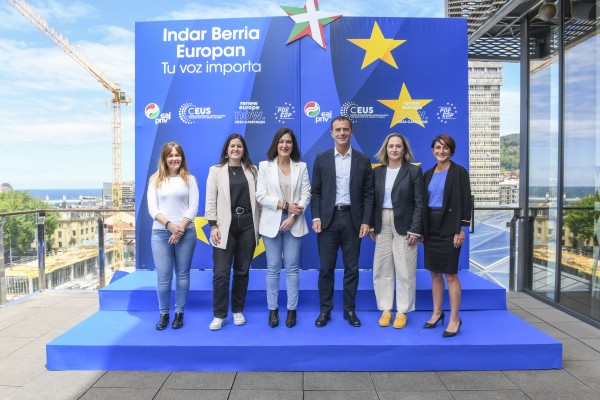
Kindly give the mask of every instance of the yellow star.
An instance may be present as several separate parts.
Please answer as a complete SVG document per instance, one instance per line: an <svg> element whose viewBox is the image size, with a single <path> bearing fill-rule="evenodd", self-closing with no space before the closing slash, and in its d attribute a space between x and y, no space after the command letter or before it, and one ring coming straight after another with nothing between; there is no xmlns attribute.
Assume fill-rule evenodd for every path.
<svg viewBox="0 0 600 400"><path fill-rule="evenodd" d="M373 27L370 39L347 39L352 43L365 50L366 52L361 69L363 69L372 63L380 59L397 69L399 69L391 53L390 52L407 40L386 39L383 34L376 21Z"/></svg>
<svg viewBox="0 0 600 400"><path fill-rule="evenodd" d="M253 256L253 258L255 258L264 252L265 252L265 248L264 243L262 237L259 239L259 243L258 245L255 249Z"/></svg>
<svg viewBox="0 0 600 400"><path fill-rule="evenodd" d="M196 217L194 220L194 224L196 231L197 238L203 242L207 244L210 244L207 238L205 233L202 228L208 224L208 221L203 217Z"/></svg>
<svg viewBox="0 0 600 400"><path fill-rule="evenodd" d="M405 119L408 119L424 128L424 124L417 110L419 110L432 101L432 99L412 99L404 83L403 84L398 100L378 100L379 102L392 109L394 113L390 127L392 127Z"/></svg>

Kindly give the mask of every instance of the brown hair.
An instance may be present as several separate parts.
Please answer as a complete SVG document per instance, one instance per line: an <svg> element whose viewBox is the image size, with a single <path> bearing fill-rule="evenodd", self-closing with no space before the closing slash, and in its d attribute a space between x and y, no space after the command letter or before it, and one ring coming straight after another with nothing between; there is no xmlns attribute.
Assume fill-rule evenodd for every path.
<svg viewBox="0 0 600 400"><path fill-rule="evenodd" d="M243 152L241 160L242 165L247 169L251 171L252 175L256 178L257 174L257 171L251 160L245 140L242 135L237 133L233 133L227 137L221 152L219 165L222 166L228 163L228 158L227 153L228 147L231 141L235 139L239 139L242 143L243 148Z"/></svg>
<svg viewBox="0 0 600 400"><path fill-rule="evenodd" d="M300 161L300 153L295 135L291 129L286 127L283 127L278 129L267 152L267 160L271 161L275 159L278 155L277 148L278 144L281 139L285 134L289 134L291 137L293 147L290 156L291 159L296 162Z"/></svg>
<svg viewBox="0 0 600 400"><path fill-rule="evenodd" d="M154 183L158 189L169 177L167 161L167 157L169 156L173 149L175 149L182 159L180 167L178 171L178 175L181 176L185 183L189 184L191 174L189 173L184 152L181 146L175 142L166 142L163 146L161 150L157 171L150 177L150 182L154 182Z"/></svg>
<svg viewBox="0 0 600 400"><path fill-rule="evenodd" d="M456 144L453 138L450 136L446 134L442 134L437 136L433 139L431 146L432 150L435 146L435 143L438 142L443 145L447 146L450 150L451 156L453 156L455 152L456 148Z"/></svg>

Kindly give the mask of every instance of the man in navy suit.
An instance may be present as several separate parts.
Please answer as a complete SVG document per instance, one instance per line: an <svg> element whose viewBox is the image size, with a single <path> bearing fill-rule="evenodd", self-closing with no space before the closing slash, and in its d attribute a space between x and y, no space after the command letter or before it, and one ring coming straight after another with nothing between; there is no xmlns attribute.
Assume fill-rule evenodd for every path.
<svg viewBox="0 0 600 400"><path fill-rule="evenodd" d="M311 211L313 219L312 228L317 234L320 262L319 280L318 285L320 301L320 313L314 325L323 328L328 322L333 305L334 273L338 250L341 246L344 266L344 278L343 293L344 317L352 326L359 327L361 323L355 312L355 300L358 283L358 262L361 239L369 234L374 198L374 191L370 158L364 154L351 148L350 141L352 134L352 122L344 116L338 116L331 121L331 133L336 147L317 155L313 166Z"/></svg>

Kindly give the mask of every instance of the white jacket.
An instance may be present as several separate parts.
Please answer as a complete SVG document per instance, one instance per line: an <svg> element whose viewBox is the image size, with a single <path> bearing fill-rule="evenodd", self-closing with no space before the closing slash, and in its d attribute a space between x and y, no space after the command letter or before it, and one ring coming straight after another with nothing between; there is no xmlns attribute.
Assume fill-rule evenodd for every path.
<svg viewBox="0 0 600 400"><path fill-rule="evenodd" d="M259 170L256 195L258 203L262 205L262 211L259 226L259 233L264 236L273 238L278 234L282 215L282 209L277 209L277 204L284 197L279 184L278 159L276 158L272 161L262 161L259 165ZM311 196L310 191L310 185L306 163L291 161L291 184L292 202L297 203L306 210ZM292 226L291 231L292 235L296 237L300 237L305 235L309 232L304 213L295 219L296 220Z"/></svg>

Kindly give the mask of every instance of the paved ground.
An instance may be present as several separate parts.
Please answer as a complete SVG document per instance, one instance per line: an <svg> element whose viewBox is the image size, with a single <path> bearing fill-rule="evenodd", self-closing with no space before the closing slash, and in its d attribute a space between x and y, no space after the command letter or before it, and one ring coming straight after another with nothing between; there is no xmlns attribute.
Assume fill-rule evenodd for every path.
<svg viewBox="0 0 600 400"><path fill-rule="evenodd" d="M216 399L230 400L247 399L273 400L300 399L352 400L389 399L540 399L547 400L560 399L577 400L600 399L600 331L523 293L508 293L508 306L515 314L563 342L563 370L533 371L423 372L401 373L336 372L332 373L229 373L86 371L48 371L45 367L45 344L98 310L97 292L53 292L42 293L0 309L0 400L41 399L45 400L64 399L108 399Z"/></svg>

